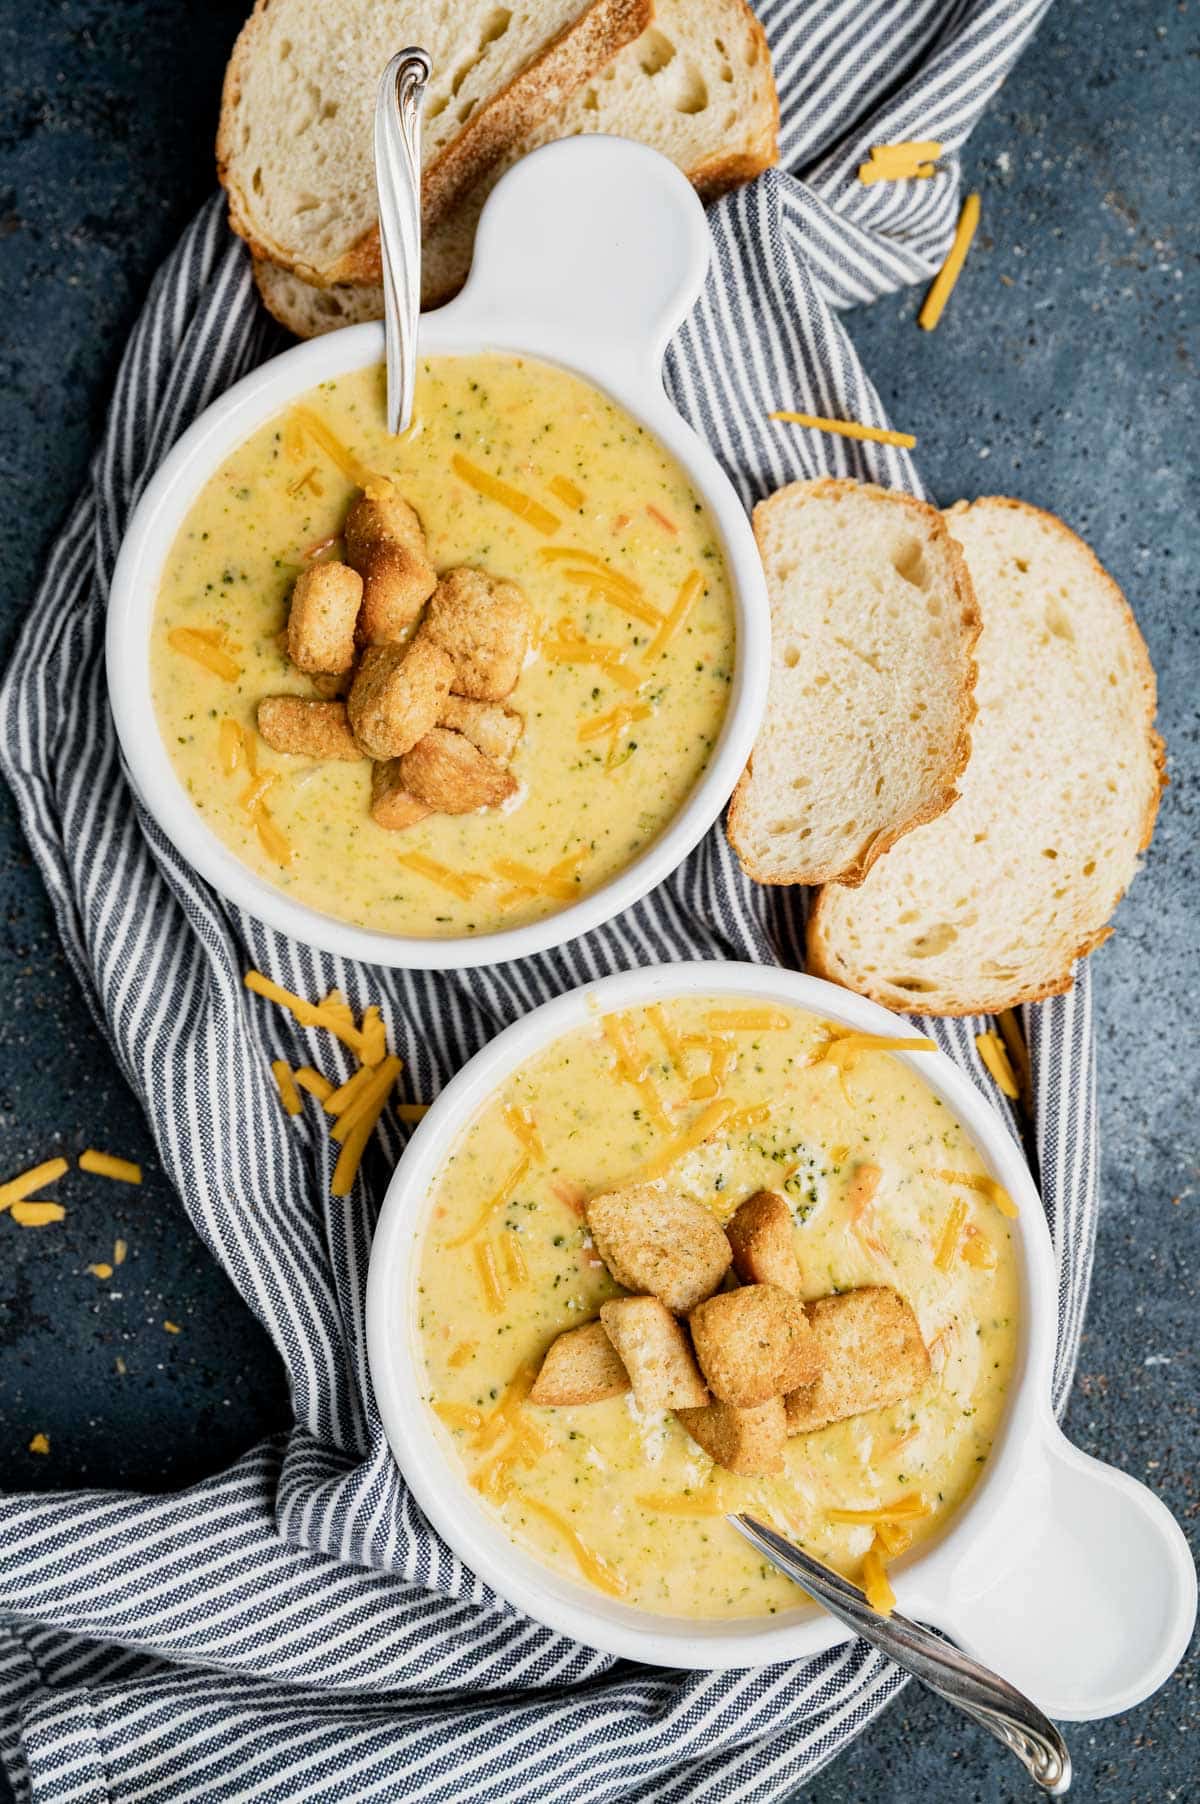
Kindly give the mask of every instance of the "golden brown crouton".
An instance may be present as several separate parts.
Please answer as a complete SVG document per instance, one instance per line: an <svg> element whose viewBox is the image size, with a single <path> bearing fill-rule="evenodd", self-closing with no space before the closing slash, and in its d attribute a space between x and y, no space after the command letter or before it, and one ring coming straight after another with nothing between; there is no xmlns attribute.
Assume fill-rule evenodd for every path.
<svg viewBox="0 0 1200 1804"><path fill-rule="evenodd" d="M344 563L328 562L314 565L301 572L293 587L287 633L287 651L292 663L304 672L337 673L350 669L355 658L355 629L363 594L363 581L357 572Z"/></svg>
<svg viewBox="0 0 1200 1804"><path fill-rule="evenodd" d="M710 1400L684 1329L656 1297L643 1296L612 1299L601 1306L601 1321L630 1378L637 1403L646 1409L688 1409L704 1407Z"/></svg>
<svg viewBox="0 0 1200 1804"><path fill-rule="evenodd" d="M786 1431L783 1399L777 1396L757 1406L741 1408L720 1401L703 1408L677 1411L678 1418L685 1430L717 1464L735 1474L745 1476L771 1475L782 1470Z"/></svg>
<svg viewBox="0 0 1200 1804"><path fill-rule="evenodd" d="M746 1409L810 1382L818 1373L813 1332L801 1304L788 1292L773 1284L754 1284L714 1296L691 1311L689 1320L696 1356L710 1388L718 1399Z"/></svg>
<svg viewBox="0 0 1200 1804"><path fill-rule="evenodd" d="M379 545L394 545L426 557L426 541L420 518L390 478L378 477L368 482L363 492L350 507L346 517L343 534L348 559L357 570ZM435 578L426 593L432 593Z"/></svg>
<svg viewBox="0 0 1200 1804"><path fill-rule="evenodd" d="M362 560L363 597L356 635L360 644L367 645L404 642L436 582L436 574L427 562L401 546L379 545Z"/></svg>
<svg viewBox="0 0 1200 1804"><path fill-rule="evenodd" d="M728 1241L712 1214L702 1205L672 1191L660 1183L649 1183L601 1194L586 1204L585 1215L599 1252L614 1279L628 1290L655 1295L671 1311L684 1314L716 1290L730 1265L731 1253Z"/></svg>
<svg viewBox="0 0 1200 1804"><path fill-rule="evenodd" d="M917 1319L909 1303L889 1287L870 1286L815 1300L806 1306L819 1363L815 1378L786 1396L788 1434L808 1432L838 1420L894 1404L919 1389L929 1376L930 1364Z"/></svg>
<svg viewBox="0 0 1200 1804"><path fill-rule="evenodd" d="M343 699L348 692L353 680L353 669L342 672L334 673L325 673L315 672L309 673L309 679L318 696L324 700Z"/></svg>
<svg viewBox="0 0 1200 1804"><path fill-rule="evenodd" d="M600 1321L594 1321L559 1335L548 1348L538 1375L529 1393L529 1401L535 1405L556 1406L588 1404L619 1395L629 1389L629 1378Z"/></svg>
<svg viewBox="0 0 1200 1804"><path fill-rule="evenodd" d="M377 825L388 830L403 830L428 817L432 810L414 797L405 789L400 771L401 759L394 759L373 765L370 813Z"/></svg>
<svg viewBox="0 0 1200 1804"><path fill-rule="evenodd" d="M795 1295L800 1291L800 1270L796 1255L792 1215L785 1198L778 1192L761 1190L742 1202L727 1225L726 1231L732 1248L734 1268L745 1284L775 1284Z"/></svg>
<svg viewBox="0 0 1200 1804"><path fill-rule="evenodd" d="M346 704L351 727L362 748L374 759L387 760L407 752L432 728L444 706L453 670L449 658L434 643L415 641L405 647L386 645L369 648L364 654Z"/></svg>
<svg viewBox="0 0 1200 1804"><path fill-rule="evenodd" d="M482 702L451 694L437 725L462 733L483 755L505 766L510 762L524 729L523 716L498 703Z"/></svg>
<svg viewBox="0 0 1200 1804"><path fill-rule="evenodd" d="M399 760L401 780L411 795L428 807L447 814L464 814L482 807L496 807L518 791L515 778L481 753L463 734L436 726Z"/></svg>
<svg viewBox="0 0 1200 1804"><path fill-rule="evenodd" d="M481 701L500 701L509 695L517 683L530 641L533 614L522 590L513 583L494 579L479 568L459 567L448 571L441 579L428 604L419 634L442 646L454 661L453 691L458 694Z"/></svg>
<svg viewBox="0 0 1200 1804"><path fill-rule="evenodd" d="M364 756L349 727L345 703L338 701L313 700L290 695L263 697L257 708L257 728L263 739L273 750L325 760L355 761Z"/></svg>

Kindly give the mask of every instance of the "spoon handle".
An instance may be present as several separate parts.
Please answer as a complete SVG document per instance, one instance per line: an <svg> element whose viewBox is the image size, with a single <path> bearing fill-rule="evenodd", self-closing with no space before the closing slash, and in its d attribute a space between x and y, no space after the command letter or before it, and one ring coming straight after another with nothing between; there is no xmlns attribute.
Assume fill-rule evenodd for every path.
<svg viewBox="0 0 1200 1804"><path fill-rule="evenodd" d="M430 56L422 49L411 46L390 59L379 84L375 113L374 142L385 309L388 431L394 436L406 430L412 420L421 286L421 172L420 111L431 69Z"/></svg>
<svg viewBox="0 0 1200 1804"><path fill-rule="evenodd" d="M1038 1785L1051 1796L1064 1796L1069 1789L1072 1775L1069 1752L1059 1730L1029 1699L1001 1677L919 1625L896 1613L885 1618L871 1608L860 1590L753 1517L739 1513L726 1519L747 1541L851 1630L874 1645L916 1678L978 1722L1016 1754Z"/></svg>

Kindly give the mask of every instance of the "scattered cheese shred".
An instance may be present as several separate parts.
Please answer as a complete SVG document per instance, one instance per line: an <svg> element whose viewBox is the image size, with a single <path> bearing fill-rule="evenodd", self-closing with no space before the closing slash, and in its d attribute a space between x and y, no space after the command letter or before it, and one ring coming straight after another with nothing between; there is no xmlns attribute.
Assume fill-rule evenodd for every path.
<svg viewBox="0 0 1200 1804"><path fill-rule="evenodd" d="M432 1407L440 1419L450 1427L465 1430L476 1431L482 1426L483 1420L482 1412L472 1406L446 1401L435 1401Z"/></svg>
<svg viewBox="0 0 1200 1804"><path fill-rule="evenodd" d="M505 1208L515 1192L528 1174L531 1166L529 1153L523 1153L496 1191L479 1212L471 1226L461 1234L445 1243L448 1248L456 1248L474 1239L486 1226L491 1219Z"/></svg>
<svg viewBox="0 0 1200 1804"><path fill-rule="evenodd" d="M369 1065L378 1065L387 1054L386 1033L378 1005L370 1005L364 1012L360 1027L363 1043L363 1063Z"/></svg>
<svg viewBox="0 0 1200 1804"><path fill-rule="evenodd" d="M707 1105L689 1128L643 1168L643 1179L648 1180L663 1175L680 1159L714 1133L723 1125L732 1122L732 1104L726 1099L717 1099Z"/></svg>
<svg viewBox="0 0 1200 1804"><path fill-rule="evenodd" d="M620 685L632 691L641 686L637 675L624 664L624 652L619 648L593 642L580 635L569 621L563 621L558 624L554 637L547 637L542 644L543 655L551 662L584 663L594 664L605 670L610 677Z"/></svg>
<svg viewBox="0 0 1200 1804"><path fill-rule="evenodd" d="M851 1525L860 1524L869 1525L903 1523L929 1516L931 1512L930 1507L921 1492L912 1492L890 1503L869 1509L853 1509L831 1508L824 1511L829 1522Z"/></svg>
<svg viewBox="0 0 1200 1804"><path fill-rule="evenodd" d="M10 1216L18 1225L28 1228L39 1228L62 1221L66 1215L66 1209L58 1202L48 1199L15 1200L9 1207Z"/></svg>
<svg viewBox="0 0 1200 1804"><path fill-rule="evenodd" d="M549 872L541 872L526 864L506 857L494 860L494 868L497 874L508 882L530 891L566 902L576 899L580 893L578 884L568 877L556 876Z"/></svg>
<svg viewBox="0 0 1200 1804"><path fill-rule="evenodd" d="M503 1307L503 1294L493 1249L489 1241L479 1241L474 1248L474 1258L485 1305L490 1313L498 1314Z"/></svg>
<svg viewBox="0 0 1200 1804"><path fill-rule="evenodd" d="M589 1548L569 1522L557 1511L537 1498L522 1496L522 1506L539 1515L561 1534L566 1541L584 1575L595 1586L610 1595L619 1598L626 1594L628 1587L627 1580L600 1555Z"/></svg>
<svg viewBox="0 0 1200 1804"><path fill-rule="evenodd" d="M241 668L233 658L217 644L212 643L196 629L179 627L168 632L168 644L175 650L187 656L227 682L237 682L242 675Z"/></svg>
<svg viewBox="0 0 1200 1804"><path fill-rule="evenodd" d="M587 856L589 848L583 847L554 864L548 874L551 879L562 880L575 872ZM500 908L507 908L517 902L536 895L541 892L523 883L519 883L502 895L499 900Z"/></svg>
<svg viewBox="0 0 1200 1804"><path fill-rule="evenodd" d="M705 1025L715 1033L738 1031L756 1032L763 1031L784 1031L790 1026L790 1017L782 1011L764 1008L708 1012L705 1017Z"/></svg>
<svg viewBox="0 0 1200 1804"><path fill-rule="evenodd" d="M516 1427L518 1415L534 1382L535 1373L531 1367L521 1366L515 1371L493 1409L474 1439L474 1445L479 1452L488 1451L505 1431Z"/></svg>
<svg viewBox="0 0 1200 1804"><path fill-rule="evenodd" d="M164 1320L162 1325L166 1332L173 1335L179 1335L182 1331L179 1325L170 1320Z"/></svg>
<svg viewBox="0 0 1200 1804"><path fill-rule="evenodd" d="M342 1114L371 1081L371 1069L364 1065L339 1087L331 1090L324 1100L323 1106L326 1113L336 1117Z"/></svg>
<svg viewBox="0 0 1200 1804"><path fill-rule="evenodd" d="M396 1112L400 1122L411 1124L415 1123L422 1119L428 1112L430 1105L414 1103L399 1103Z"/></svg>
<svg viewBox="0 0 1200 1804"><path fill-rule="evenodd" d="M0 1186L0 1212L30 1196L39 1189L65 1175L69 1168L66 1158L55 1157L25 1171Z"/></svg>
<svg viewBox="0 0 1200 1804"><path fill-rule="evenodd" d="M503 1118L509 1130L523 1147L534 1157L540 1160L545 1159L545 1150L535 1120L527 1107L510 1104L503 1108Z"/></svg>
<svg viewBox="0 0 1200 1804"><path fill-rule="evenodd" d="M656 1128L669 1133L671 1126L657 1090L649 1076L649 1061L632 1040L628 1023L618 1016L606 1016L602 1022L602 1032L615 1056L617 1069L622 1079L638 1092Z"/></svg>
<svg viewBox="0 0 1200 1804"><path fill-rule="evenodd" d="M635 1497L635 1502L644 1509L656 1513L695 1517L715 1517L726 1514L731 1504L717 1491L710 1497L690 1496L660 1493L641 1494Z"/></svg>
<svg viewBox="0 0 1200 1804"><path fill-rule="evenodd" d="M244 741L240 725L231 718L225 717L220 723L218 734L218 757L225 776L232 776L241 764L244 754Z"/></svg>
<svg viewBox="0 0 1200 1804"><path fill-rule="evenodd" d="M514 1234L509 1233L502 1237L502 1258L506 1274L511 1286L518 1287L528 1280L528 1269L520 1243Z"/></svg>
<svg viewBox="0 0 1200 1804"><path fill-rule="evenodd" d="M1009 1009L1001 1012L997 1017L997 1022L1017 1080L1021 1099L1027 1110L1032 1108L1032 1077L1029 1053L1021 1027L1014 1010Z"/></svg>
<svg viewBox="0 0 1200 1804"><path fill-rule="evenodd" d="M660 1004L650 1004L645 1011L648 1019L662 1041L672 1064L679 1064L681 1055L681 1044L679 1038L671 1027Z"/></svg>
<svg viewBox="0 0 1200 1804"><path fill-rule="evenodd" d="M941 154L942 146L937 140L871 146L869 160L858 167L858 180L866 186L881 181L930 177L935 174L934 161Z"/></svg>
<svg viewBox="0 0 1200 1804"><path fill-rule="evenodd" d="M329 1079L311 1067L303 1066L294 1071L294 1083L323 1103L334 1093L334 1086Z"/></svg>
<svg viewBox="0 0 1200 1804"><path fill-rule="evenodd" d="M1019 1095L1019 1088L1004 1043L995 1031L989 1030L976 1036L975 1043L984 1065L1004 1095L1015 1100Z"/></svg>
<svg viewBox="0 0 1200 1804"><path fill-rule="evenodd" d="M557 517L533 498L489 472L474 464L456 452L451 459L452 468L457 475L478 493L504 507L546 536L550 536L558 530L560 522Z"/></svg>
<svg viewBox="0 0 1200 1804"><path fill-rule="evenodd" d="M113 1256L113 1264L119 1267L124 1263L127 1256L127 1244L123 1238L117 1238L114 1243Z"/></svg>
<svg viewBox="0 0 1200 1804"><path fill-rule="evenodd" d="M665 651L679 630L703 588L703 578L699 570L692 570L683 581L670 611L665 618L650 645L643 655L644 662L649 663Z"/></svg>
<svg viewBox="0 0 1200 1804"><path fill-rule="evenodd" d="M911 1546L913 1537L911 1530L897 1522L879 1522L875 1529L875 1539L885 1557L896 1558ZM902 1437L902 1441L907 1441L911 1436Z"/></svg>
<svg viewBox="0 0 1200 1804"><path fill-rule="evenodd" d="M965 1187L975 1191L991 1201L1003 1215L1009 1218L1017 1218L1019 1210L1007 1190L989 1175L940 1170L931 1174L944 1182Z"/></svg>
<svg viewBox="0 0 1200 1804"><path fill-rule="evenodd" d="M913 435L889 429L873 427L856 422L840 421L788 410L775 410L769 414L769 418L779 422L795 424L850 439L896 446L907 449L915 447L917 441Z"/></svg>
<svg viewBox="0 0 1200 1804"><path fill-rule="evenodd" d="M271 1065L281 1103L286 1113L291 1116L300 1115L303 1105L295 1084L290 1066L283 1060L274 1060Z"/></svg>
<svg viewBox="0 0 1200 1804"><path fill-rule="evenodd" d="M302 450L305 435L321 448L330 459L356 487L365 488L378 478L326 424L315 412L300 404L291 408L285 430L285 449L294 459Z"/></svg>
<svg viewBox="0 0 1200 1804"><path fill-rule="evenodd" d="M980 195L972 192L966 199L961 210L950 249L942 266L932 283L918 315L918 324L923 330L930 331L936 328L960 274L979 222L980 214Z"/></svg>
<svg viewBox="0 0 1200 1804"><path fill-rule="evenodd" d="M87 1265L85 1269L90 1274L101 1280L109 1280L113 1275L113 1267L110 1263L101 1261Z"/></svg>
<svg viewBox="0 0 1200 1804"><path fill-rule="evenodd" d="M654 505L647 503L645 510L648 516L666 532L673 536L678 536L679 529L675 522L661 510Z"/></svg>
<svg viewBox="0 0 1200 1804"><path fill-rule="evenodd" d="M32 1438L29 1444L29 1453L44 1456L50 1454L50 1443L49 1438L44 1432L38 1432Z"/></svg>
<svg viewBox="0 0 1200 1804"><path fill-rule="evenodd" d="M260 803L251 813L251 818L261 845L268 856L281 865L286 866L291 863L292 851L290 843L274 821L265 806Z"/></svg>
<svg viewBox="0 0 1200 1804"><path fill-rule="evenodd" d="M966 1219L967 1205L960 1199L956 1199L951 1205L941 1231L934 1257L934 1264L939 1270L948 1271L954 1259L960 1234Z"/></svg>
<svg viewBox="0 0 1200 1804"><path fill-rule="evenodd" d="M448 1357L447 1364L452 1368L457 1369L464 1365L470 1358L476 1349L477 1343L472 1340L465 1340L457 1345Z"/></svg>
<svg viewBox="0 0 1200 1804"><path fill-rule="evenodd" d="M568 478L562 475L555 475L549 481L547 486L551 493L567 507L577 509L582 506L585 499L585 492Z"/></svg>
<svg viewBox="0 0 1200 1804"><path fill-rule="evenodd" d="M622 579L616 580L599 570L583 569L568 569L563 574L563 581L585 588L591 593L600 596L631 616L657 629L663 626L664 616Z"/></svg>
<svg viewBox="0 0 1200 1804"><path fill-rule="evenodd" d="M882 1554L874 1542L864 1557L862 1573L862 1587L866 1601L872 1610L885 1617L890 1616L896 1604L895 1594L887 1575Z"/></svg>
<svg viewBox="0 0 1200 1804"><path fill-rule="evenodd" d="M398 853L398 861L407 868L463 900L470 900L481 886L486 885L490 881L485 875L464 871L458 872L422 853Z"/></svg>
<svg viewBox="0 0 1200 1804"><path fill-rule="evenodd" d="M142 1181L142 1169L138 1163L89 1148L80 1155L79 1162L80 1168L87 1172L132 1185L140 1185Z"/></svg>
<svg viewBox="0 0 1200 1804"><path fill-rule="evenodd" d="M350 1106L355 1115L352 1122L347 1119L351 1111L344 1112L332 1134L333 1139L341 1142L341 1149L335 1167L331 1184L331 1196L346 1197L353 1186L366 1145L385 1106L388 1095L402 1062L397 1058L384 1061L373 1081L372 1087Z"/></svg>
<svg viewBox="0 0 1200 1804"><path fill-rule="evenodd" d="M376 1068L364 1067L369 1079L342 1110L331 1132L331 1139L340 1144L344 1144L368 1117L372 1126L379 1116L403 1066L403 1060L392 1054Z"/></svg>
<svg viewBox="0 0 1200 1804"><path fill-rule="evenodd" d="M960 1256L969 1265L978 1270L990 1271L995 1269L997 1262L996 1252L985 1234L975 1224L969 1224L961 1246Z"/></svg>
<svg viewBox="0 0 1200 1804"><path fill-rule="evenodd" d="M288 1010L303 1027L324 1027L346 1044L357 1056L361 1057L363 1042L359 1031L322 1005L313 1004L293 994L255 970L246 973L243 980L246 988Z"/></svg>

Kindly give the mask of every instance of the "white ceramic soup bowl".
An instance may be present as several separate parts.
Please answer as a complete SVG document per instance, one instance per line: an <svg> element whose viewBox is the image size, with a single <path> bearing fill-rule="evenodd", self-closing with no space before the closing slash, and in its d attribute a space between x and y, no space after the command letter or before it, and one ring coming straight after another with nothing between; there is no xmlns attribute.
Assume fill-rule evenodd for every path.
<svg viewBox="0 0 1200 1804"><path fill-rule="evenodd" d="M482 214L471 277L458 299L420 321L420 355L508 350L564 366L605 392L648 428L677 461L710 511L722 544L735 608L736 660L726 718L710 763L676 816L629 866L578 902L526 926L468 937L424 938L371 931L297 903L242 863L210 829L189 798L167 754L151 701L150 635L162 570L177 532L202 489L237 446L304 393L325 380L383 362L383 325L347 328L289 350L245 377L200 416L165 459L134 512L113 574L107 626L107 671L111 705L128 775L144 806L196 871L232 902L299 941L367 962L411 968L456 968L511 959L558 945L602 923L641 897L673 871L718 817L749 755L765 703L769 668L769 613L762 570L744 508L711 452L675 411L663 389L662 360L669 339L699 295L710 260L710 240L700 201L677 168L656 153L622 140L594 137L553 144L526 158L501 181Z"/></svg>
<svg viewBox="0 0 1200 1804"><path fill-rule="evenodd" d="M1024 1160L1004 1124L954 1062L939 1053L898 1054L960 1120L993 1174L1020 1206L1014 1237L1020 1276L1019 1350L1001 1430L973 1493L939 1536L890 1568L901 1611L945 1630L955 1641L1028 1692L1050 1715L1067 1720L1102 1717L1131 1707L1166 1680L1186 1646L1196 1610L1195 1574L1184 1536L1166 1509L1142 1484L1076 1450L1059 1431L1049 1404L1056 1321L1056 1268L1044 1214ZM762 1619L706 1622L643 1611L547 1567L515 1543L467 1480L450 1436L422 1399L422 1366L416 1339L416 1292L428 1201L437 1173L460 1134L514 1070L563 1035L608 1013L689 994L746 997L795 1006L861 1031L903 1035L912 1026L878 1006L816 978L752 964L693 963L647 969L599 981L546 1004L498 1036L450 1082L416 1130L392 1178L377 1229L367 1287L367 1331L370 1368L383 1425L398 1464L429 1520L477 1576L528 1615L595 1648L648 1663L708 1669L754 1666L808 1656L848 1638L838 1622L811 1607Z"/></svg>

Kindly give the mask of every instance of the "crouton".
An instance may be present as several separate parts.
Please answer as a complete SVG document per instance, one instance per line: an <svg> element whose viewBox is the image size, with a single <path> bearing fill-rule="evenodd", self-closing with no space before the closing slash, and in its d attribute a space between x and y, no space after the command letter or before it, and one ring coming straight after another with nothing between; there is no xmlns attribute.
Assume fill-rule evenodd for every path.
<svg viewBox="0 0 1200 1804"><path fill-rule="evenodd" d="M357 572L344 563L326 562L307 567L297 578L293 587L287 631L287 651L292 663L304 672L337 673L350 669L355 659L355 630L363 593L363 581Z"/></svg>
<svg viewBox="0 0 1200 1804"><path fill-rule="evenodd" d="M313 700L291 695L264 696L257 706L257 728L265 743L276 751L325 760L357 761L364 755L349 728L345 704L340 701Z"/></svg>
<svg viewBox="0 0 1200 1804"><path fill-rule="evenodd" d="M390 477L376 477L371 480L349 509L342 531L348 560L357 570L380 545L402 547L424 558L427 554L425 535L419 515L405 499ZM437 582L434 578L427 593L431 593Z"/></svg>
<svg viewBox="0 0 1200 1804"><path fill-rule="evenodd" d="M365 652L349 694L347 708L351 727L362 748L374 759L385 760L407 753L434 725L448 697L453 668L448 656L431 642L414 641L406 647L387 645L372 647Z"/></svg>
<svg viewBox="0 0 1200 1804"><path fill-rule="evenodd" d="M703 1408L710 1400L683 1327L656 1297L643 1296L613 1299L601 1306L601 1321L630 1378L636 1402L646 1409Z"/></svg>
<svg viewBox="0 0 1200 1804"><path fill-rule="evenodd" d="M389 830L403 830L428 817L432 810L414 797L405 789L400 771L401 759L395 759L373 765L370 812L373 820L382 828Z"/></svg>
<svg viewBox="0 0 1200 1804"><path fill-rule="evenodd" d="M788 1434L804 1433L873 1409L891 1406L920 1388L929 1377L930 1363L916 1316L907 1301L890 1288L870 1286L815 1300L806 1306L819 1365L813 1379L790 1393L786 1400Z"/></svg>
<svg viewBox="0 0 1200 1804"><path fill-rule="evenodd" d="M530 1403L543 1406L581 1405L596 1402L622 1394L630 1388L628 1375L601 1322L597 1320L560 1334L548 1348L528 1399Z"/></svg>
<svg viewBox="0 0 1200 1804"><path fill-rule="evenodd" d="M744 1409L812 1382L818 1370L813 1332L801 1304L788 1292L775 1285L761 1282L714 1296L690 1311L689 1322L696 1356L707 1383L717 1399Z"/></svg>
<svg viewBox="0 0 1200 1804"><path fill-rule="evenodd" d="M783 1399L776 1396L756 1406L741 1408L720 1401L703 1408L677 1411L678 1420L692 1438L721 1467L740 1476L760 1476L773 1474L782 1470L786 1431Z"/></svg>
<svg viewBox="0 0 1200 1804"><path fill-rule="evenodd" d="M742 1202L727 1225L726 1231L732 1248L734 1268L745 1284L775 1284L795 1295L800 1292L801 1278L795 1248L793 1219L786 1200L779 1192L761 1190Z"/></svg>
<svg viewBox="0 0 1200 1804"><path fill-rule="evenodd" d="M344 672L330 673L315 672L309 673L309 679L318 696L323 700L343 699L348 692L353 680L353 669Z"/></svg>
<svg viewBox="0 0 1200 1804"><path fill-rule="evenodd" d="M386 544L374 547L361 563L363 595L357 626L358 644L367 645L404 642L436 583L436 574L428 561L402 546Z"/></svg>
<svg viewBox="0 0 1200 1804"><path fill-rule="evenodd" d="M671 1311L684 1314L717 1290L732 1259L729 1243L716 1220L705 1207L655 1182L604 1193L587 1202L584 1213L600 1254L616 1282L632 1292L653 1294Z"/></svg>
<svg viewBox="0 0 1200 1804"><path fill-rule="evenodd" d="M479 808L496 807L518 791L515 778L481 753L463 734L436 726L399 760L400 778L409 793L428 807L447 814L464 814Z"/></svg>
<svg viewBox="0 0 1200 1804"><path fill-rule="evenodd" d="M501 704L482 702L451 694L437 724L463 734L483 755L507 767L523 734L524 721L521 715Z"/></svg>
<svg viewBox="0 0 1200 1804"><path fill-rule="evenodd" d="M513 583L494 579L479 568L457 567L443 575L430 600L419 633L442 647L454 661L453 691L457 694L481 701L500 701L509 695L517 683L530 641L533 614L522 590Z"/></svg>

